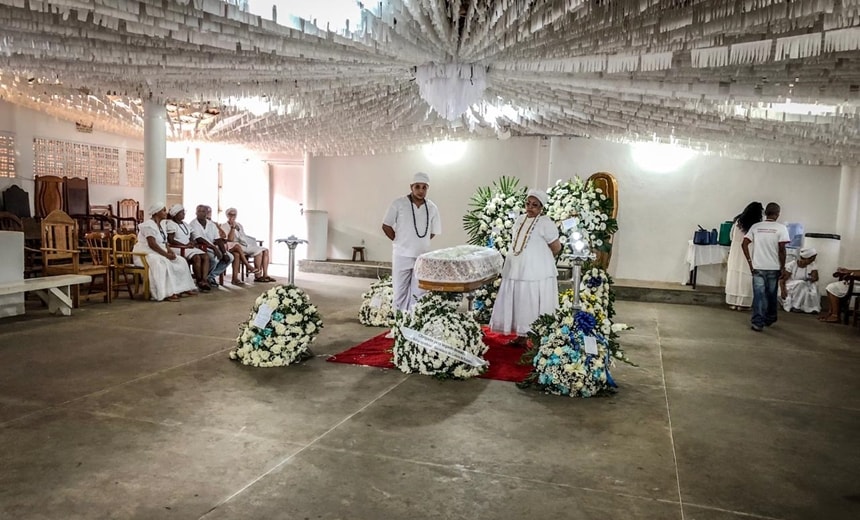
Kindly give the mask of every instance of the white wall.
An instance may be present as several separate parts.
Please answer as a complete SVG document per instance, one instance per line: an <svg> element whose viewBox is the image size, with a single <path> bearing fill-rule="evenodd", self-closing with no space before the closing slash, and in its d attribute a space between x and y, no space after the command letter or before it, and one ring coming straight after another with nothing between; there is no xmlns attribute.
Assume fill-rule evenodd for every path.
<svg viewBox="0 0 860 520"><path fill-rule="evenodd" d="M392 199L408 195L413 173L425 170L430 176L430 187L428 196L439 208L442 220L442 234L433 240L434 247L441 248L465 243L466 237L462 225L462 218L477 187L487 184L504 175L518 177L524 185L534 181L538 138L521 138L502 142L491 140L469 142L463 157L455 163L443 166L432 165L419 150L398 154L356 157L318 157L309 159L309 179L314 185L306 209L328 210L329 220L328 241L330 258L351 258L352 246L360 245L365 239L368 260L391 261L391 244L381 231L382 219Z"/></svg>
<svg viewBox="0 0 860 520"><path fill-rule="evenodd" d="M30 194L31 211L33 211L34 179L34 164L33 141L34 137L39 137L106 146L113 146L119 148L119 185L108 185L90 184L90 203L94 205L109 204L115 207L116 202L124 198L143 199L143 187L128 187L125 166L125 151L130 150L143 151L143 140L110 134L95 130L91 133L82 133L75 130L75 124L48 116L42 113L5 102L0 100L0 131L14 133L16 152L16 171L18 176L14 179L0 178L0 192L13 184L19 185Z"/></svg>
<svg viewBox="0 0 860 520"><path fill-rule="evenodd" d="M575 176L586 177L597 171L608 171L616 177L619 187L619 232L615 235L611 271L615 277L625 279L681 282L686 274L684 261L687 245L698 223L707 229L718 228L720 222L732 219L751 201L776 202L782 206L781 222L802 222L806 232L836 233L836 209L839 193L840 169L836 167L811 167L744 161L697 155L675 172L659 173L649 172L634 161L630 145L581 138L557 139L550 175L550 182Z"/></svg>
<svg viewBox="0 0 860 520"><path fill-rule="evenodd" d="M421 169L431 174L430 198L439 206L443 222L443 234L434 241L434 247L446 247L466 242L461 221L475 188L489 184L502 175L517 176L524 184L544 188L558 180L605 171L613 173L619 181L619 232L616 236L611 271L616 278L682 283L686 274L684 260L688 241L698 223L710 229L737 215L749 201L778 202L783 206L782 222L802 222L807 232L836 232L836 210L839 197L840 168L771 164L698 156L677 171L660 174L648 172L632 161L631 146L581 138L554 139L549 153L547 139L517 138L506 141L470 141L464 158L452 165L436 166L428 163L421 151L379 156L312 158L309 163L312 199L307 207L329 211L329 258L350 258L351 247L365 240L370 260L390 260L390 244L380 230L381 219L391 199L407 194L412 173Z"/></svg>

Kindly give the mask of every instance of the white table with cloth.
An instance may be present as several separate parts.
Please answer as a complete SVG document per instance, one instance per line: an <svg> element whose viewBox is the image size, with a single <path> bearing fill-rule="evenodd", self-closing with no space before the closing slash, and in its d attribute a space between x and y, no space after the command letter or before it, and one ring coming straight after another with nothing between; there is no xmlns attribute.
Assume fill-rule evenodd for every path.
<svg viewBox="0 0 860 520"><path fill-rule="evenodd" d="M686 263L689 269L689 277L686 283L695 289L697 284L698 270L699 266L719 265L723 265L727 264L730 247L719 245L698 245L689 240L686 258ZM717 285L722 285L725 276L721 273L717 279Z"/></svg>

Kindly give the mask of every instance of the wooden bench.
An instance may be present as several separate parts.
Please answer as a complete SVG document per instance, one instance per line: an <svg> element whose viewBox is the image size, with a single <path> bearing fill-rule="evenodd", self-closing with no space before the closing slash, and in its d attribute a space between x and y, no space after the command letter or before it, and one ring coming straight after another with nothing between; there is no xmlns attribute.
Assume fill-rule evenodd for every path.
<svg viewBox="0 0 860 520"><path fill-rule="evenodd" d="M54 314L70 315L73 304L70 294L70 286L79 284L91 282L92 277L88 275L79 275L69 274L25 279L17 281L0 283L0 296L30 292L34 292L41 300L47 304L50 312Z"/></svg>

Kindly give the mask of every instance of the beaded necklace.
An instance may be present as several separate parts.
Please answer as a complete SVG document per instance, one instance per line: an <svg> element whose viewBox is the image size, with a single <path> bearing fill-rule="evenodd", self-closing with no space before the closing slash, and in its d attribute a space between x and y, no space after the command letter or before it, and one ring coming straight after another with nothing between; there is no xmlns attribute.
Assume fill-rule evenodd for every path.
<svg viewBox="0 0 860 520"><path fill-rule="evenodd" d="M408 197L410 204L410 208L412 212L413 224L416 234L418 238L422 238L426 237L429 229L429 208L426 201L424 203L426 219L425 228L423 235L418 231L417 222L412 196L411 193Z"/></svg>
<svg viewBox="0 0 860 520"><path fill-rule="evenodd" d="M530 217L526 217L521 223L515 236L512 247L513 256L517 256L521 254L525 248L528 242L531 233L536 224L539 217L533 218L531 223L527 230L524 238L520 246L519 250L517 250L517 243L519 239L521 232L526 221Z"/></svg>

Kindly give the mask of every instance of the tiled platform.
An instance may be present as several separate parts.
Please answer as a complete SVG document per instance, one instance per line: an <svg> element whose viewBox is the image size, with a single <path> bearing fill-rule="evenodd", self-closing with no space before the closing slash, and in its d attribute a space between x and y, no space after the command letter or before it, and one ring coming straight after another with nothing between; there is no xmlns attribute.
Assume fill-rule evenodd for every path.
<svg viewBox="0 0 860 520"><path fill-rule="evenodd" d="M699 286L694 290L690 286L661 282L653 282L615 279L616 298L620 300L659 303L692 304L719 305L724 303L723 287L715 287ZM386 262L354 262L346 260L333 260L321 261L303 260L298 263L300 272L367 278L379 278L390 275L391 265ZM570 287L570 281L560 281L561 288Z"/></svg>

